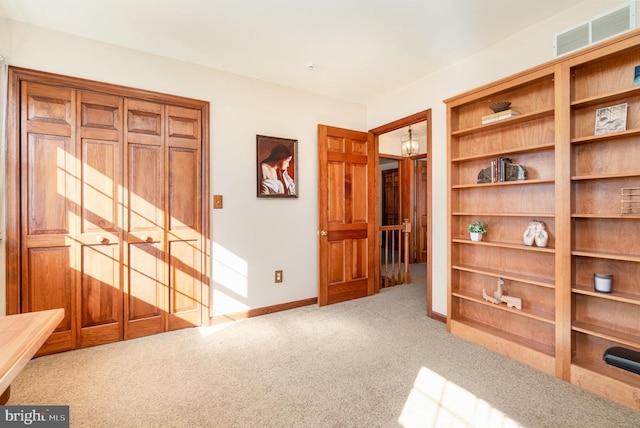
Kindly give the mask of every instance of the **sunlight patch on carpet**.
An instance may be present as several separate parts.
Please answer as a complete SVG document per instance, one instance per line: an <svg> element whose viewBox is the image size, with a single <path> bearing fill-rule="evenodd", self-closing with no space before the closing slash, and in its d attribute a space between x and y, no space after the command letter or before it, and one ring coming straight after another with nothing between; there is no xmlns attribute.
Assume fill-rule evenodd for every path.
<svg viewBox="0 0 640 428"><path fill-rule="evenodd" d="M431 427L462 427L513 428L522 426L497 409L468 391L425 367L422 367L417 376L412 389L406 401L398 421L404 428Z"/></svg>
<svg viewBox="0 0 640 428"><path fill-rule="evenodd" d="M229 322L218 324L207 326L203 326L197 327L199 332L202 337L207 337L218 332L223 330L233 325L236 321L232 322Z"/></svg>

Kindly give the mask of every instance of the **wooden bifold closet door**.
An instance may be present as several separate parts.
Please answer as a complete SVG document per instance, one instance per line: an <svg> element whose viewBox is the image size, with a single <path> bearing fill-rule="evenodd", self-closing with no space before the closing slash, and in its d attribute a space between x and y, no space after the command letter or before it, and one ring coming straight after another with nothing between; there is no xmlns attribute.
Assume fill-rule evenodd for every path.
<svg viewBox="0 0 640 428"><path fill-rule="evenodd" d="M20 312L27 312L64 307L65 318L41 350L42 354L128 339L202 324L203 237L202 232L202 110L25 81L21 83L20 124L21 273Z"/></svg>

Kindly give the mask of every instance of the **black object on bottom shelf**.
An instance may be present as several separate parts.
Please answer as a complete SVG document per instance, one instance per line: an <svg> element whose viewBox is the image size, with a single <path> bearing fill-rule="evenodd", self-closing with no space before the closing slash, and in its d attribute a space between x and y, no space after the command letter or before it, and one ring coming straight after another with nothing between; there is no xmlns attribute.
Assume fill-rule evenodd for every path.
<svg viewBox="0 0 640 428"><path fill-rule="evenodd" d="M604 362L610 365L618 367L640 375L640 352L631 349L620 347L613 347L606 350L603 356Z"/></svg>

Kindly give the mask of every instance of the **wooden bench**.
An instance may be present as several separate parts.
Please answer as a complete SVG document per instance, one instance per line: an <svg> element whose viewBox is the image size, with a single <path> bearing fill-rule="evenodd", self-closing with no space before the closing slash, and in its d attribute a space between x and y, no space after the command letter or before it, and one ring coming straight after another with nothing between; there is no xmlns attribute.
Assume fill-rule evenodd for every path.
<svg viewBox="0 0 640 428"><path fill-rule="evenodd" d="M15 378L64 318L64 309L53 309L51 310L25 313L0 317L0 393L0 406L7 403L10 393L10 385Z"/></svg>

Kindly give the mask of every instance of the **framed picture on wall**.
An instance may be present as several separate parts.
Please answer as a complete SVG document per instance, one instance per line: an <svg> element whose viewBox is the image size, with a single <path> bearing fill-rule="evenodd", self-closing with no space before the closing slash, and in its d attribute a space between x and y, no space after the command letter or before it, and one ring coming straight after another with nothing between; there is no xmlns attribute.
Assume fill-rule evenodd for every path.
<svg viewBox="0 0 640 428"><path fill-rule="evenodd" d="M261 198L297 198L298 194L297 147L297 140L266 136L260 135L256 135L257 147L257 196Z"/></svg>

